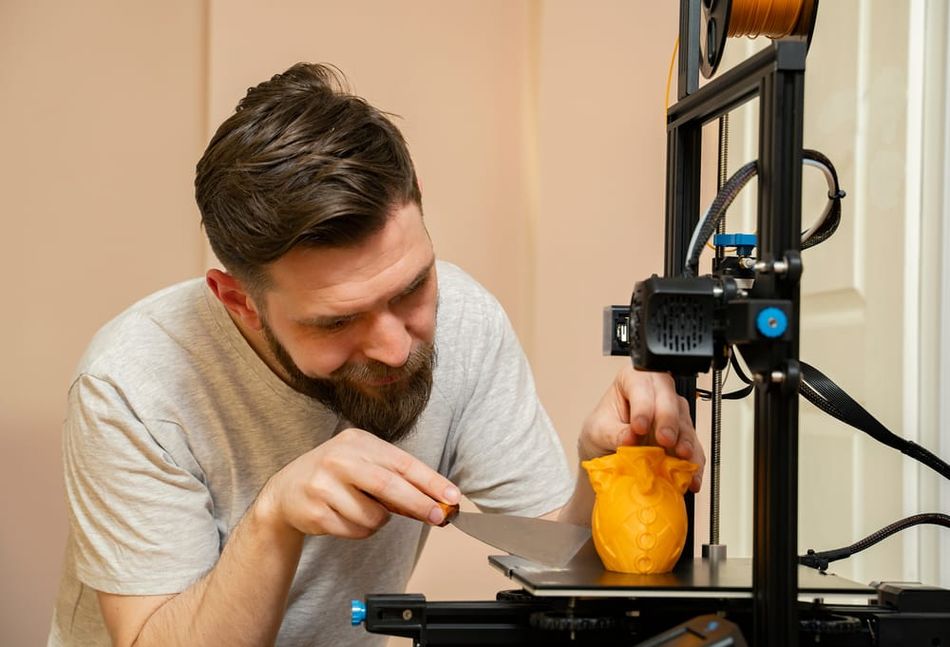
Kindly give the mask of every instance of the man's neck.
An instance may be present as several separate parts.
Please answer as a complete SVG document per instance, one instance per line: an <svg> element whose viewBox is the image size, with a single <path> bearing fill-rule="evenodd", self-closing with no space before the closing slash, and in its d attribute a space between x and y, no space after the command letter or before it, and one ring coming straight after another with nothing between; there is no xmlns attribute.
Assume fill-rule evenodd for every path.
<svg viewBox="0 0 950 647"><path fill-rule="evenodd" d="M229 310L225 309L232 322L245 340L258 356L282 381L291 386L289 376L274 356L270 349L266 339L260 330L255 330L249 327L239 318L232 314Z"/></svg>

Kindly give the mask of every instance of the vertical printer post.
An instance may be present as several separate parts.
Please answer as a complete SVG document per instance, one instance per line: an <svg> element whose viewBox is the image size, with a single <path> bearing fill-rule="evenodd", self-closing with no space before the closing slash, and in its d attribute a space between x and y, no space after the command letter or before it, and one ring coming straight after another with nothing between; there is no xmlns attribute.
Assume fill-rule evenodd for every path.
<svg viewBox="0 0 950 647"><path fill-rule="evenodd" d="M804 66L807 47L805 38L779 41L696 90L685 93L699 63L689 43L698 41L698 20L689 20L698 10L698 0L681 0L679 73L687 72L687 80L680 79L680 100L668 110L665 271L667 277L678 276L684 267L689 239L700 214L701 126L752 99L759 98L759 166L758 235L760 259L768 262L785 260L790 255L797 259L800 242L801 200L801 156L803 137ZM797 391L799 277L775 275L768 282L772 293L764 297L791 301L791 340L773 344L766 364L758 373L767 376L756 390L755 399L753 591L754 645L797 645L798 396ZM695 402L695 379L678 379L678 389L691 402Z"/></svg>

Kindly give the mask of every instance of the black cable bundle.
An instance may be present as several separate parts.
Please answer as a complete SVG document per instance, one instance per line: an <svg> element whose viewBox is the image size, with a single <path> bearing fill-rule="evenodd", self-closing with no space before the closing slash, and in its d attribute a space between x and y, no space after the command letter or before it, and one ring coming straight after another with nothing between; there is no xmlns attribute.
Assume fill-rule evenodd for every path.
<svg viewBox="0 0 950 647"><path fill-rule="evenodd" d="M804 362L800 362L802 380L799 391L804 398L826 413L846 424L864 432L879 442L897 450L932 469L945 478L950 479L950 465L927 449L892 432L835 383L818 369ZM738 350L733 349L731 360L734 370L747 387L722 396L726 399L741 399L751 393L753 382L744 372L737 360ZM697 393L705 397L710 392L697 388Z"/></svg>
<svg viewBox="0 0 950 647"><path fill-rule="evenodd" d="M801 362L802 383L800 389L801 395L816 406L837 419L866 433L880 442L899 451L931 468L944 477L950 479L950 465L926 449L893 433L825 375L811 365Z"/></svg>
<svg viewBox="0 0 950 647"><path fill-rule="evenodd" d="M745 373L738 362L737 354L734 350L731 354L730 361L734 371L739 376L740 380L747 385L741 388L721 395L721 399L726 400L738 400L743 399L752 393L754 389L753 382ZM704 399L711 399L712 395L711 391L697 387L696 393Z"/></svg>
<svg viewBox="0 0 950 647"><path fill-rule="evenodd" d="M800 246L802 250L812 247L824 241L834 234L841 222L841 200L847 195L840 187L836 170L828 158L817 150L805 149L803 153L803 159L814 162L821 166L830 177L831 183L828 194L829 202L826 213L822 217L821 222L814 232L808 235L807 231L802 233L802 238Z"/></svg>
<svg viewBox="0 0 950 647"><path fill-rule="evenodd" d="M946 478L950 479L950 465L926 449L893 433L824 374L812 366L801 361L802 382L800 389L801 395L823 411L841 421L866 433L876 440L905 454L931 468ZM895 533L918 524L935 524L950 528L950 515L938 513L926 513L912 516L894 523L847 547L821 552L810 551L799 559L799 563L825 571L830 562L848 557L877 543Z"/></svg>
<svg viewBox="0 0 950 647"><path fill-rule="evenodd" d="M910 527L921 524L934 524L950 528L950 515L939 513L925 513L912 516L891 524L849 546L832 550L817 552L811 549L807 550L807 554L799 557L799 564L825 571L831 562L849 557L876 544L894 534Z"/></svg>
<svg viewBox="0 0 950 647"><path fill-rule="evenodd" d="M950 479L950 465L928 450L893 433L822 372L805 362L800 362L802 378L800 394L824 412L845 423L866 433L876 440L899 451L931 468L944 477ZM831 562L849 557L876 544L894 534L912 526L923 524L933 524L950 528L950 515L939 513L922 513L897 521L846 547L819 552L809 549L807 554L799 557L799 563L825 572ZM733 368L740 379L749 386L729 395L743 397L753 390L753 382L743 370L737 359L738 351L733 349L731 359ZM707 393L697 389L697 393Z"/></svg>
<svg viewBox="0 0 950 647"><path fill-rule="evenodd" d="M684 269L683 276L688 277L696 276L700 257L703 247L716 230L718 223L735 199L751 178L757 174L757 162L753 161L745 164L734 174L723 185L706 214L705 218L698 228L698 233L694 232Z"/></svg>
<svg viewBox="0 0 950 647"><path fill-rule="evenodd" d="M683 272L684 277L697 276L700 257L705 244L715 232L719 222L740 192L757 173L757 161L752 161L745 164L725 182L702 220L697 226L690 242ZM817 228L809 234L807 231L802 233L801 249L812 247L822 242L834 234L840 224L841 214L841 200L846 194L840 189L837 173L831 161L820 152L810 149L802 149L802 161L821 167L829 178L829 202Z"/></svg>

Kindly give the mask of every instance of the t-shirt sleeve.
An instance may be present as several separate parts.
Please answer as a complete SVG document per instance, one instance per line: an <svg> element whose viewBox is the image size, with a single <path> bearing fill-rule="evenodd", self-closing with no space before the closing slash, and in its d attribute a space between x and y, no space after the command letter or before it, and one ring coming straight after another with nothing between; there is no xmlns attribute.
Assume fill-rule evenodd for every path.
<svg viewBox="0 0 950 647"><path fill-rule="evenodd" d="M155 595L181 592L208 571L218 559L220 544L210 493L200 479L200 470L182 458L184 443L177 425L169 422L140 419L123 393L110 382L85 374L76 380L69 391L63 446L66 490L77 575L84 584L105 592L135 595Z"/></svg>
<svg viewBox="0 0 950 647"><path fill-rule="evenodd" d="M453 431L454 452L449 477L482 511L532 516L539 516L563 506L573 491L573 482L561 443L548 416L538 398L529 364L506 314L494 298L487 295L480 312L472 313L479 330L468 338L478 350L470 355L470 363L467 367L460 415Z"/></svg>

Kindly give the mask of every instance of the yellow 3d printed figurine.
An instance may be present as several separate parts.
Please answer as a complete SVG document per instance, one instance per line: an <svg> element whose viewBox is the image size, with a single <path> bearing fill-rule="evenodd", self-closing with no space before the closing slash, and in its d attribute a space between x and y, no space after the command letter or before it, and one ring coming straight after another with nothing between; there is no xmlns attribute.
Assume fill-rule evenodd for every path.
<svg viewBox="0 0 950 647"><path fill-rule="evenodd" d="M667 455L662 448L650 446L623 446L614 454L583 462L596 495L592 518L592 534L597 551L607 570L629 573L664 573L671 571L683 548L687 531L687 519L683 496L698 465Z"/></svg>

